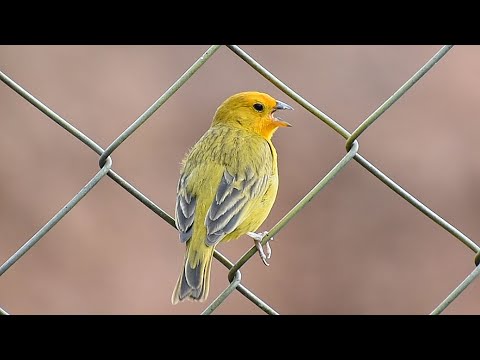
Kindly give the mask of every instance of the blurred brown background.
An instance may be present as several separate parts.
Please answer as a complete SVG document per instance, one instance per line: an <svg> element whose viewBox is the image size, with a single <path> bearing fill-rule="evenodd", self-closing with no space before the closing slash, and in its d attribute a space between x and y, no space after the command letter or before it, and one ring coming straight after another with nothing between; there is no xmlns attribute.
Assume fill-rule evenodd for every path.
<svg viewBox="0 0 480 360"><path fill-rule="evenodd" d="M474 269L473 252L394 193L355 162L351 163L294 219L275 238L270 268L264 266L257 255L242 268L243 283L281 314L428 314ZM106 176L63 220L0 278L0 306L14 314L199 314L208 303L184 303L172 307L170 297L180 269L184 249L174 229ZM480 46L457 46L369 129L360 137L360 153L413 195L478 243L480 205L478 143L480 104ZM224 46L163 106L113 154L113 169L168 213L173 214L179 164L185 152L205 132L218 105L231 94L247 90L265 91L296 108L282 116L295 126L277 131L274 140L278 150L281 182L276 204L260 231L272 228L345 154L343 138L272 85ZM0 69L104 148L139 117L209 46L0 46ZM0 82L0 264L7 259L75 195L98 170L96 154ZM358 125L439 50L441 46L241 46L247 52L314 105L352 132ZM446 314L480 313L480 281L476 281L446 310ZM260 314L264 313L235 291L215 314ZM234 262L253 244L249 237L243 238L217 248ZM210 302L228 285L225 268L214 260Z"/></svg>

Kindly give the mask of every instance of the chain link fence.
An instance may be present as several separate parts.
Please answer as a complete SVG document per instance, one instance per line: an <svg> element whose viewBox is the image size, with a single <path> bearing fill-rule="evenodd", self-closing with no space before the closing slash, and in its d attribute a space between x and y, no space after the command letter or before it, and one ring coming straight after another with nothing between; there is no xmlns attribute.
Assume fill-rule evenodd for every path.
<svg viewBox="0 0 480 360"><path fill-rule="evenodd" d="M298 215L307 204L343 169L353 161L358 163L394 192L474 252L472 259L477 267L450 293L430 314L440 314L476 279L480 272L480 247L459 230L410 194L362 156L359 152L359 140L362 134L436 64L451 50L452 46L444 46L407 81L369 116L351 133L288 86L238 46L227 46L230 50L270 82L345 139L346 154L338 162L268 233L263 240L264 244L283 229L291 219ZM85 134L81 132L28 92L0 70L0 80L40 111L99 155L99 171L85 186L40 229L0 266L0 277L6 272L29 251L106 176L110 177L120 186L170 225L175 227L174 219L112 169L112 157L116 149L142 125L216 53L220 46L216 45L209 47L173 85L105 149L101 147ZM247 288L242 280L241 269L250 260L257 250L253 245L235 264L216 250L214 257L229 270L228 275L229 285L204 309L203 314L211 314L217 308L236 290L267 314L279 314L276 310ZM9 313L0 307L0 315Z"/></svg>

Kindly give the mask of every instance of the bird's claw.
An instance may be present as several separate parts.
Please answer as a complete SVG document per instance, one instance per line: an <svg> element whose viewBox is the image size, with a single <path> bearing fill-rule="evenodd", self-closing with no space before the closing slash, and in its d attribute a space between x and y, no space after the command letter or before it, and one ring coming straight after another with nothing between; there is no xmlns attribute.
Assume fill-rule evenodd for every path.
<svg viewBox="0 0 480 360"><path fill-rule="evenodd" d="M266 266L269 266L269 264L266 260L271 258L272 250L269 243L273 238L273 237L268 240L265 245L266 250L264 251L262 247L261 240L269 233L266 231L262 232L264 233L260 233L248 232L247 235L253 238L256 247L263 262Z"/></svg>

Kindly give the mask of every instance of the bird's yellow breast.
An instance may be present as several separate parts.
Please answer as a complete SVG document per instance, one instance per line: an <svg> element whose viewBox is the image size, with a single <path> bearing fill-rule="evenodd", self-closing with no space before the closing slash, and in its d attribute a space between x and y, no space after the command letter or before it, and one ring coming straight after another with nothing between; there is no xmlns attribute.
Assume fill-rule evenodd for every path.
<svg viewBox="0 0 480 360"><path fill-rule="evenodd" d="M263 192L259 194L247 194L250 198L243 211L241 220L235 230L225 236L222 241L227 241L235 239L249 231L256 231L269 214L275 200L278 188L277 155L272 143L259 135L242 129L229 126L216 125L210 128L187 154L183 162L182 173L189 176L187 191L196 197L197 201L193 229L192 239L194 243L204 242L206 234L205 218L213 201L225 170L240 180L245 178L249 168L257 179L264 179L267 183Z"/></svg>

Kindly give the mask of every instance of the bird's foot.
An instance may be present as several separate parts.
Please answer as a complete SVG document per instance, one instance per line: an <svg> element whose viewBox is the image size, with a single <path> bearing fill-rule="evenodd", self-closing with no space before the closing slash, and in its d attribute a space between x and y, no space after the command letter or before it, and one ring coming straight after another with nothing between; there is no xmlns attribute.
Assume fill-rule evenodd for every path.
<svg viewBox="0 0 480 360"><path fill-rule="evenodd" d="M261 233L249 232L247 232L247 235L253 238L255 245L258 250L260 257L265 265L270 266L266 259L270 259L272 252L271 248L269 244L270 241L273 240L273 237L268 240L265 245L266 250L264 251L262 247L261 241L268 233L269 232L265 231Z"/></svg>

